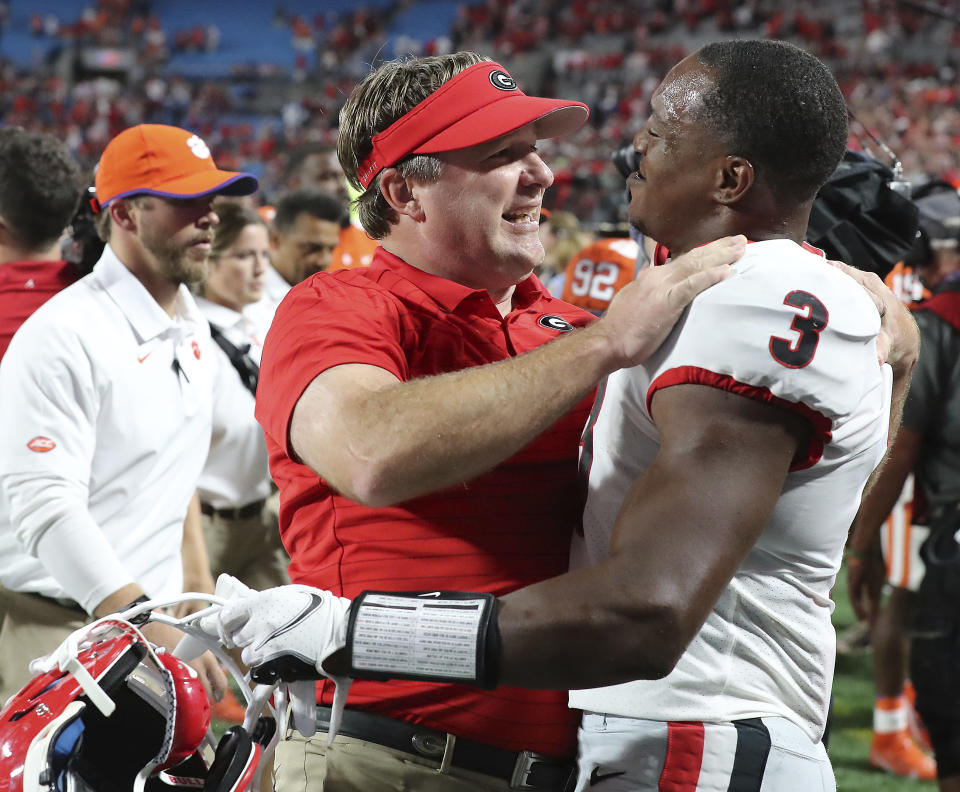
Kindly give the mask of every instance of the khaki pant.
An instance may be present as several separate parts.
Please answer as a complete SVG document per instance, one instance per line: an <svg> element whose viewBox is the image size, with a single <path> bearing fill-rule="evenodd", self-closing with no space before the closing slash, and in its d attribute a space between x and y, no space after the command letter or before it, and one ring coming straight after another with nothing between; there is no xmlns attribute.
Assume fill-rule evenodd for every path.
<svg viewBox="0 0 960 792"><path fill-rule="evenodd" d="M278 745L274 762L276 792L508 792L509 784L504 780L452 767L440 773L440 762L346 736L337 736L331 746L326 746L326 733L318 733L308 740L292 729Z"/></svg>
<svg viewBox="0 0 960 792"><path fill-rule="evenodd" d="M288 571L289 558L280 540L278 521L278 498L275 494L268 499L260 513L244 519L226 519L216 514L203 516L203 531L209 557L211 570L214 580L222 571L230 574L255 590L260 590L290 583Z"/></svg>
<svg viewBox="0 0 960 792"><path fill-rule="evenodd" d="M50 653L72 632L90 621L89 617L79 611L63 606L52 600L11 591L0 587L0 599L3 603L3 620L0 629L0 705L17 692L33 677L28 667L31 660Z"/></svg>

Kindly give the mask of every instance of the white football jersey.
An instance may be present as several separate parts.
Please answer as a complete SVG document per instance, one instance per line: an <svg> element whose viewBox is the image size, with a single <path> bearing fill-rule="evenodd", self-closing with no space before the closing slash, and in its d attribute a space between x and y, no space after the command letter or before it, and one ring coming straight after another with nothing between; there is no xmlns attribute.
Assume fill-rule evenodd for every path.
<svg viewBox="0 0 960 792"><path fill-rule="evenodd" d="M573 566L599 562L608 556L612 528L629 487L659 452L659 434L648 410L655 392L670 385L697 383L782 406L807 418L813 431L805 459L795 460L769 522L673 671L662 680L642 681L571 693L570 706L593 712L663 721L728 721L742 718L780 715L794 722L816 740L822 736L834 667L835 637L830 618L833 606L829 594L841 562L843 546L865 483L885 451L891 384L890 367L877 364L878 310L862 288L812 250L784 239L750 244L731 277L697 297L663 346L646 364L610 375L593 428L588 427L581 464L589 473L583 539L574 539Z"/></svg>

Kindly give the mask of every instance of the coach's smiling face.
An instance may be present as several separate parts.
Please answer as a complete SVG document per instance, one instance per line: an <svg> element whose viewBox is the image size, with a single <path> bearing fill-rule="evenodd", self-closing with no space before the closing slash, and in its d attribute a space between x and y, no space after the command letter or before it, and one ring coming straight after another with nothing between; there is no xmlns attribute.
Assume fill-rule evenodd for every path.
<svg viewBox="0 0 960 792"><path fill-rule="evenodd" d="M722 185L727 149L700 119L705 97L715 87L711 70L701 65L694 54L675 65L655 91L651 101L651 115L634 139L634 146L640 157L639 169L628 177L627 183L631 196L629 211L630 222L643 233L663 243L676 255L716 237L708 235L712 218L719 217L721 206L717 203L715 193Z"/></svg>

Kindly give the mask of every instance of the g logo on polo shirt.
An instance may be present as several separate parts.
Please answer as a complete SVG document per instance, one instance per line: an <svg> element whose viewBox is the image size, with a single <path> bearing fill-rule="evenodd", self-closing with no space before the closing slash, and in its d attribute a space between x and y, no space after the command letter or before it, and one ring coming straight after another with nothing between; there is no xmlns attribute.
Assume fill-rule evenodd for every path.
<svg viewBox="0 0 960 792"><path fill-rule="evenodd" d="M517 85L514 79L507 73L501 70L494 70L489 75L489 80L494 87L500 90L508 91L517 89Z"/></svg>
<svg viewBox="0 0 960 792"><path fill-rule="evenodd" d="M574 326L561 317L554 315L543 315L538 320L538 324L543 327L559 332L567 332L573 330Z"/></svg>

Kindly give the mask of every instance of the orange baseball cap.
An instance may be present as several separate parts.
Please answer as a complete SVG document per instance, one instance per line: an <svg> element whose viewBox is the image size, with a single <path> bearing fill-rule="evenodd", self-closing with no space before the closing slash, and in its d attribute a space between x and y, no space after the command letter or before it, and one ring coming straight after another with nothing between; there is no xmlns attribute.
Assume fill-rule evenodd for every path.
<svg viewBox="0 0 960 792"><path fill-rule="evenodd" d="M97 167L95 183L97 200L102 209L115 200L141 194L172 198L191 198L216 193L233 196L249 195L258 189L258 180L251 174L218 169L205 142L196 134L178 127L153 124L141 124L125 130L112 139L104 150Z"/></svg>

